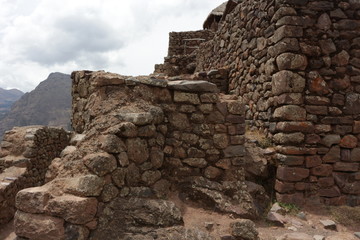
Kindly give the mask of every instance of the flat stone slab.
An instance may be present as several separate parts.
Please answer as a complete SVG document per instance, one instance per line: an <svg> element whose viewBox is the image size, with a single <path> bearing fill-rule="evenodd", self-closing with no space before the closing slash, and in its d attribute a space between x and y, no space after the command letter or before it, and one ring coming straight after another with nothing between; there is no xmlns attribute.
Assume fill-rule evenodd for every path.
<svg viewBox="0 0 360 240"><path fill-rule="evenodd" d="M219 90L216 85L207 81L203 81L183 80L179 80L177 81L169 81L168 84L168 88L170 89L182 91L197 92L219 92Z"/></svg>
<svg viewBox="0 0 360 240"><path fill-rule="evenodd" d="M128 78L130 79L126 79L126 84L129 85L134 85L138 83L139 83L152 86L165 88L166 87L168 86L168 82L167 80L151 78Z"/></svg>
<svg viewBox="0 0 360 240"><path fill-rule="evenodd" d="M13 166L4 170L4 172L0 174L0 181L8 180L8 181L13 178L15 180L19 177L23 175L26 171L26 168L21 168ZM11 181L13 181L12 179Z"/></svg>
<svg viewBox="0 0 360 240"><path fill-rule="evenodd" d="M335 222L331 220L327 220L329 219L325 220L320 220L320 222L324 227L325 229L336 230L337 227Z"/></svg>
<svg viewBox="0 0 360 240"><path fill-rule="evenodd" d="M283 225L287 223L287 219L282 215L278 213L270 211L267 215L266 219L269 221L277 223Z"/></svg>
<svg viewBox="0 0 360 240"><path fill-rule="evenodd" d="M94 72L90 80L92 85L98 87L113 85L121 85L125 83L125 80L126 76L123 76L118 74L99 71L100 72Z"/></svg>

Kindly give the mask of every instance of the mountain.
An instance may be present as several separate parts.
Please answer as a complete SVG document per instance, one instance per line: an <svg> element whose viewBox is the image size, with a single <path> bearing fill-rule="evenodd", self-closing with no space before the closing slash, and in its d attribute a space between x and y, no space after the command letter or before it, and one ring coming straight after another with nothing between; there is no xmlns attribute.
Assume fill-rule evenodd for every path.
<svg viewBox="0 0 360 240"><path fill-rule="evenodd" d="M7 89L0 88L0 119L2 119L6 114L6 113L10 111L12 104L16 101L24 94L22 91L15 89L5 90Z"/></svg>
<svg viewBox="0 0 360 240"><path fill-rule="evenodd" d="M8 112L4 118L0 120L0 136L1 138L4 132L11 129L15 126L40 125L59 126L69 129L70 127L71 101L71 80L70 75L56 72L57 73L51 73L46 80L42 81L33 91L26 93L17 101L12 106L10 112Z"/></svg>

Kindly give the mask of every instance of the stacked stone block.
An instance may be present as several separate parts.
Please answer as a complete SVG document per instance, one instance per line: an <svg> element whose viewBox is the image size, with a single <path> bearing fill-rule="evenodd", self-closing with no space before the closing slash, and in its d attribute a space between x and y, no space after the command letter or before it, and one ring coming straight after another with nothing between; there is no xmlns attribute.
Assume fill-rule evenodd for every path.
<svg viewBox="0 0 360 240"><path fill-rule="evenodd" d="M153 105L148 112L132 113L122 113L117 116L122 122L121 127L126 134L117 133L117 136L122 138L131 137L130 140L122 140L125 149L129 150L131 157L126 157L141 164L151 160L151 156L161 156L165 154L166 162L175 167L176 172L183 168L185 176L189 172L207 176L212 179L220 179L224 170L232 169L232 164L241 165L241 159L244 154L244 142L245 122L243 105L235 96L225 95L219 95L216 85L205 81L190 81L184 80L172 81L149 79L143 80L128 78L115 74L111 80L105 80L105 76L110 76L104 73L94 73L78 72L73 77L74 81L73 88L73 109L74 113L72 121L74 129L80 133L91 128L92 124L90 118L82 118L90 115L91 109L86 109L86 99L101 87L108 85L124 86L118 91L129 91L138 84L146 86L148 91L156 95L153 89L158 89L162 91L154 90L162 96L156 96ZM103 141L108 142L115 141L117 137L113 136ZM97 81L103 81L104 85L91 80L92 76L96 76ZM176 176L175 172L168 176ZM89 93L81 95L81 92ZM135 82L133 86L129 83Z"/></svg>
<svg viewBox="0 0 360 240"><path fill-rule="evenodd" d="M243 1L237 5L234 10L225 17L222 22L213 39L201 45L197 53L197 64L196 71L198 72L224 68L228 69L228 92L241 97L243 102L247 104L246 119L251 125L261 128L267 131L273 110L271 108L274 101L271 90L271 76L276 72L275 59L268 53L269 48L272 44L269 38L272 36L275 30L275 23L271 21L275 11L275 7L273 1Z"/></svg>
<svg viewBox="0 0 360 240"><path fill-rule="evenodd" d="M190 74L194 73L196 66L196 51L201 44L209 40L213 37L214 33L208 30L198 30L200 31L177 32L173 32L169 33L169 39L168 56L164 58L164 64L156 64L154 73L163 73L169 76L177 76L183 74Z"/></svg>
<svg viewBox="0 0 360 240"><path fill-rule="evenodd" d="M207 72L201 72L197 73L197 75L202 77L206 80L210 82L215 84L222 93L228 94L228 69L226 68L222 68L218 69L213 69Z"/></svg>
<svg viewBox="0 0 360 240"><path fill-rule="evenodd" d="M358 147L358 139L356 127L358 121L359 105L357 86L357 52L359 47L356 43L359 36L359 18L355 13L360 6L356 1L305 1L297 3L284 1L278 7L277 13L282 13L280 18L276 20L277 29L274 34L273 39L275 49L289 41L293 42L291 49L285 49L275 55L279 72L273 76L272 92L279 97L279 89L286 89L288 93L288 99L283 106L277 105L273 116L277 121L273 130L275 143L304 147L292 152L290 147L282 147L280 151L285 152L281 158L285 160L284 167L280 167L277 174L278 180L275 187L279 193L277 198L289 201L295 201L304 202L301 198L310 196L315 194L321 197L325 203L359 205L360 201L359 163L357 155ZM280 78L279 74L291 74ZM294 175L298 176L295 180Z"/></svg>
<svg viewBox="0 0 360 240"><path fill-rule="evenodd" d="M226 99L227 96L220 97L215 93L193 93L174 91L174 105L169 109L165 109L165 115L169 116L169 133L166 138L165 152L170 171L170 175L179 179L194 175L202 175L209 179L220 179L224 180L226 171L235 171L237 167L243 165L243 157L245 153L244 145L244 135L245 129L243 112L244 110L243 105L237 100Z"/></svg>
<svg viewBox="0 0 360 240"><path fill-rule="evenodd" d="M1 157L0 161L5 168L0 174L0 224L6 223L13 218L15 211L15 197L18 192L23 189L44 184L45 175L48 167L53 159L58 156L63 149L68 143L68 133L62 129L36 126L38 127L26 127L16 128L6 133L2 142Z"/></svg>
<svg viewBox="0 0 360 240"><path fill-rule="evenodd" d="M73 83L73 127L77 133L86 135L83 140L73 146L74 150L62 154L62 159L66 159L66 165L75 166L80 163L79 171L73 170L70 177L66 172L58 172L57 177L42 187L25 189L18 194L16 199L18 210L15 219L16 232L19 236L34 239L39 236L48 239L66 239L78 235L83 239L109 239L113 236L131 236L139 231L138 226L131 219L139 219L146 222L147 227L156 229L183 225L180 212L173 203L167 200L171 189L177 188L187 179L194 177L220 186L222 181L233 182L244 181L243 169L245 120L244 115L244 106L237 97L220 94L215 84L200 80L194 81L186 80L170 81L145 77L136 78L101 72L80 71L72 73ZM128 208L132 209L130 217ZM114 228L114 224L120 227ZM60 159L56 162L65 161Z"/></svg>
<svg viewBox="0 0 360 240"><path fill-rule="evenodd" d="M324 202L331 204L341 204L360 205L359 161L358 156L359 113L358 60L359 17L357 13L360 6L357 1L295 1L289 0L263 1L244 1L231 13L215 35L214 39L202 45L198 55L197 70L206 70L218 67L229 67L229 90L242 98L247 104L246 120L252 125L264 130L277 146L279 166L277 173L276 191L278 200L301 204L311 196L321 197Z"/></svg>
<svg viewBox="0 0 360 240"><path fill-rule="evenodd" d="M164 64L159 64L155 65L155 69L154 74L164 73L168 76L172 77L173 76L178 76L182 74L193 74L195 70L196 66L195 61L196 63L196 55L194 54L189 54L185 55L177 55L169 56L164 58Z"/></svg>
<svg viewBox="0 0 360 240"><path fill-rule="evenodd" d="M214 33L212 31L206 30L200 30L196 31L176 32L170 32L169 34L169 38L168 57L170 57L176 55L184 55L191 54L200 44L209 40L213 38ZM189 40L192 39L194 40Z"/></svg>

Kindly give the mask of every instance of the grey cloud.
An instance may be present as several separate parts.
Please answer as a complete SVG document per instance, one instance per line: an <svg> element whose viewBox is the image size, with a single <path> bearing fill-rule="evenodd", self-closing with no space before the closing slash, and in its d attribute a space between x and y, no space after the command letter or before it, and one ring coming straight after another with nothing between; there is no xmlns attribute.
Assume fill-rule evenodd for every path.
<svg viewBox="0 0 360 240"><path fill-rule="evenodd" d="M102 65L106 65L106 59L101 57L101 54L107 52L120 49L124 46L124 42L120 38L118 33L116 33L103 21L94 17L90 17L78 15L70 15L65 17L57 19L48 33L46 28L44 33L47 37L46 44L42 45L41 42L29 44L25 50L25 53L28 59L49 66L49 65L65 63L69 61L81 61L86 55L87 61L93 59L92 65L97 66L101 60Z"/></svg>

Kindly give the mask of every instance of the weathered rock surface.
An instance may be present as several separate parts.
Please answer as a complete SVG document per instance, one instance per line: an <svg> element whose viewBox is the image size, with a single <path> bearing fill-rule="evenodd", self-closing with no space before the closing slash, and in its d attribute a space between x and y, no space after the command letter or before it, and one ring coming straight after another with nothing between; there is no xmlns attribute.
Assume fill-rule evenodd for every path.
<svg viewBox="0 0 360 240"><path fill-rule="evenodd" d="M180 81L170 81L168 84L169 89L185 91L194 92L218 92L218 89L216 85L212 83L205 81L194 81L186 80L182 80Z"/></svg>
<svg viewBox="0 0 360 240"><path fill-rule="evenodd" d="M163 200L148 199L140 198L117 198L109 203L102 212L99 213L100 217L98 227L91 235L90 239L113 239L122 236L126 237L126 234L143 234L145 235L157 228L161 228L182 225L182 219L180 210L171 202ZM114 228L113 226L118 226L118 228Z"/></svg>
<svg viewBox="0 0 360 240"><path fill-rule="evenodd" d="M105 181L101 178L95 175L86 175L81 177L73 178L69 178L65 180L65 192L66 192L79 196L90 197L95 196L99 196L105 184Z"/></svg>
<svg viewBox="0 0 360 240"><path fill-rule="evenodd" d="M259 199L253 198L251 194L247 191L245 182L225 182L221 184L216 182L211 181L201 177L194 177L186 180L182 185L182 194L199 203L209 208L214 208L221 212L232 213L240 217L255 219L261 214L263 203L267 201L267 197L264 190L257 191L253 191L254 196L263 194L263 198Z"/></svg>
<svg viewBox="0 0 360 240"><path fill-rule="evenodd" d="M255 240L259 239L257 229L256 231L255 225L251 220L243 219L235 222L231 223L230 227L232 236L233 236L237 239L251 240Z"/></svg>
<svg viewBox="0 0 360 240"><path fill-rule="evenodd" d="M98 201L94 198L88 198L78 197L70 195L62 195L64 196L55 197L49 201L46 207L46 212L51 215L60 217L64 219L64 220L73 224L84 224L91 221L94 218L97 211L97 207Z"/></svg>
<svg viewBox="0 0 360 240"><path fill-rule="evenodd" d="M46 215L31 214L19 211L16 212L14 226L15 224L15 231L17 235L23 237L31 239L44 239L55 240L64 239L65 230L64 229L64 220L60 218L45 216Z"/></svg>
<svg viewBox="0 0 360 240"><path fill-rule="evenodd" d="M50 199L52 198L51 194L49 193L49 189L46 187L36 187L32 188L29 188L19 191L16 198L16 208L19 210L29 213L44 213L45 209L45 207Z"/></svg>

